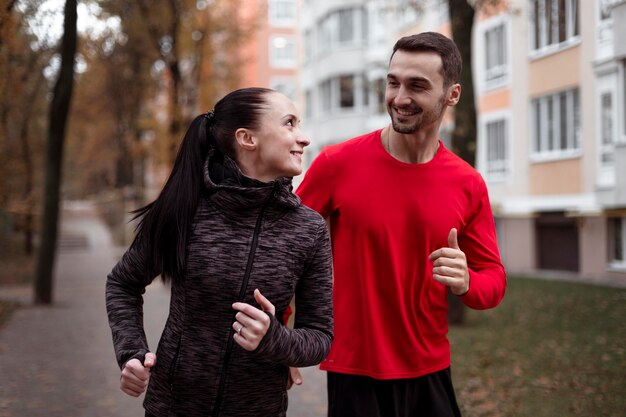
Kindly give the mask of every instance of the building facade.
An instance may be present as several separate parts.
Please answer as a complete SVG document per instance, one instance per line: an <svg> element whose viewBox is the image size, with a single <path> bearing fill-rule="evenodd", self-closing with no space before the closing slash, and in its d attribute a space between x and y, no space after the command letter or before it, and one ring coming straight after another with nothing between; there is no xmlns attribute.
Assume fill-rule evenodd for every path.
<svg viewBox="0 0 626 417"><path fill-rule="evenodd" d="M555 272L626 282L626 44L617 41L626 37L626 2L613 0L510 0L478 13L474 24L473 55L474 82L478 112L477 167L487 182L496 220L503 260L510 273ZM417 10L411 1L324 1L302 0L299 5L299 28L302 45L299 76L300 98L308 133L312 139L310 156L314 157L322 147L384 126L389 122L384 102L386 72L392 45L401 36L426 30L434 30L450 36L445 2L434 0ZM449 119L442 128L444 143L450 127Z"/></svg>
<svg viewBox="0 0 626 417"><path fill-rule="evenodd" d="M248 21L253 21L256 26L241 50L243 64L241 87L265 87L274 89L283 93L293 100L297 100L298 69L299 65L298 58L299 32L297 28L297 0L255 0L242 3L242 12ZM255 15L254 19L249 19L247 15Z"/></svg>

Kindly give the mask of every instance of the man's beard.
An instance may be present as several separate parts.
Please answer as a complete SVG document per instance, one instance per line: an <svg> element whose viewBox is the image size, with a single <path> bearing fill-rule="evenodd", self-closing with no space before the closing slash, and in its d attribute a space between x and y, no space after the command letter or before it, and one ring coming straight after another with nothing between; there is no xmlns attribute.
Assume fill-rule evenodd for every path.
<svg viewBox="0 0 626 417"><path fill-rule="evenodd" d="M393 112L391 108L388 111L390 114L393 129L398 133L407 134L412 134L422 129L422 127L427 126L437 121L443 113L445 109L444 105L446 100L445 93L439 101L436 108L431 111L423 111L417 115L421 115L421 119L411 125L407 125L400 122L393 116ZM401 116L397 119L403 119ZM415 109L411 109L412 112Z"/></svg>

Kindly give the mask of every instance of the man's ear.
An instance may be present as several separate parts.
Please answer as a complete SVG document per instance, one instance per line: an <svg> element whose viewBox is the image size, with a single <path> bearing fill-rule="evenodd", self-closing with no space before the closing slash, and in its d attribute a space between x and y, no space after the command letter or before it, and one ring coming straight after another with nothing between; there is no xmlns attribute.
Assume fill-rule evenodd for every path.
<svg viewBox="0 0 626 417"><path fill-rule="evenodd" d="M446 104L449 106L453 106L457 104L460 99L461 93L461 85L458 83L452 85L448 88Z"/></svg>
<svg viewBox="0 0 626 417"><path fill-rule="evenodd" d="M235 133L235 137L239 147L244 150L252 150L256 149L257 143L256 139L250 130L243 128L238 128Z"/></svg>

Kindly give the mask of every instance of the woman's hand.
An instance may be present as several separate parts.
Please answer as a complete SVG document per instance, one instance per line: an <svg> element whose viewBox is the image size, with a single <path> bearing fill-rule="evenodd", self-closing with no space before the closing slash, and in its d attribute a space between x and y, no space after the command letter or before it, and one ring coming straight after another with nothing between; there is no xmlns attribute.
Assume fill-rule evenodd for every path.
<svg viewBox="0 0 626 417"><path fill-rule="evenodd" d="M145 356L143 365L139 359L132 359L126 363L121 373L120 387L123 392L131 396L136 397L140 396L145 390L148 385L150 376L150 370L156 363L156 355L149 351Z"/></svg>
<svg viewBox="0 0 626 417"><path fill-rule="evenodd" d="M268 314L275 315L275 308L273 304L262 295L258 289L255 289L254 294L255 299L262 309L260 310L250 304L238 302L232 305L233 309L240 311L235 316L236 321L231 325L235 331L234 339L244 350L252 351L256 349L267 332L269 328L271 321Z"/></svg>
<svg viewBox="0 0 626 417"><path fill-rule="evenodd" d="M298 368L296 367L289 367L289 375L287 389L291 389L294 384L297 385L301 385L303 381L302 382L302 377L300 372Z"/></svg>

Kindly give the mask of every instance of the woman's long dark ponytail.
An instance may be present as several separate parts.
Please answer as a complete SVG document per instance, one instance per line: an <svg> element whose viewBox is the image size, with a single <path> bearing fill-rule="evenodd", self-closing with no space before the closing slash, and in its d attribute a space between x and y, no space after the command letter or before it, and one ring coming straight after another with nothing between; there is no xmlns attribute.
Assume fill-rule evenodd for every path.
<svg viewBox="0 0 626 417"><path fill-rule="evenodd" d="M164 281L172 280L177 281L183 276L186 259L186 247L193 220L202 194L207 191L204 185L204 165L211 148L216 153L215 157L227 156L235 159L234 151L235 131L239 128L257 129L259 125L262 111L267 108L266 95L274 90L262 88L247 88L233 91L217 102L214 111L195 117L185 135L177 154L170 176L156 200L133 212L135 219L139 219L136 236L131 246L140 246L138 250L145 251L149 264L160 273Z"/></svg>
<svg viewBox="0 0 626 417"><path fill-rule="evenodd" d="M194 119L186 133L179 149L170 175L159 196L151 203L133 212L136 219L140 218L133 246L140 241L145 244L141 250L147 250L148 261L156 270L161 272L161 276L164 281L176 280L183 274L185 263L187 238L198 204L200 196L204 189L203 182L203 167L209 151L209 137L206 132L210 122L205 115L200 115Z"/></svg>

